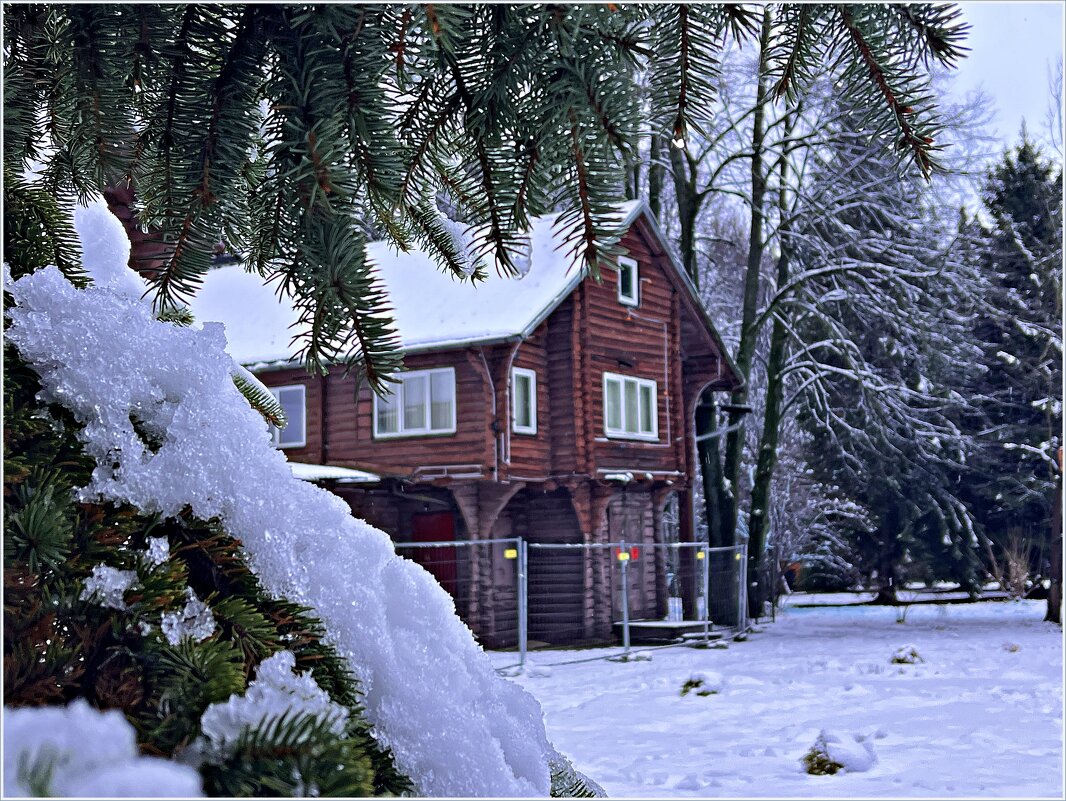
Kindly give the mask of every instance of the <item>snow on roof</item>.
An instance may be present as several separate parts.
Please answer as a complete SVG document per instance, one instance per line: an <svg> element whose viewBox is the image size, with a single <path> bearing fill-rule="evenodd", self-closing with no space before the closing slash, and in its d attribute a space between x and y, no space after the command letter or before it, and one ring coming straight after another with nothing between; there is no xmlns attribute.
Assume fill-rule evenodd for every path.
<svg viewBox="0 0 1066 801"><path fill-rule="evenodd" d="M384 284L402 349L408 352L460 346L468 343L496 341L527 336L584 277L584 268L562 246L562 235L553 229L557 214L534 219L530 233L531 255L529 270L517 279L498 274L493 265L488 265L484 282L460 281L441 268L429 254L416 250L402 254L383 241L368 244L368 254ZM245 272L239 263L216 268L207 275L191 306L198 323L213 321L225 323L229 354L245 366L287 363L294 353L293 336L302 332L297 325L298 315L287 298L279 298L273 286L265 286L259 276ZM618 207L627 228L644 208L635 200Z"/></svg>
<svg viewBox="0 0 1066 801"><path fill-rule="evenodd" d="M338 480L342 483L376 483L381 480L381 476L363 471L336 466L289 462L293 476L304 481Z"/></svg>

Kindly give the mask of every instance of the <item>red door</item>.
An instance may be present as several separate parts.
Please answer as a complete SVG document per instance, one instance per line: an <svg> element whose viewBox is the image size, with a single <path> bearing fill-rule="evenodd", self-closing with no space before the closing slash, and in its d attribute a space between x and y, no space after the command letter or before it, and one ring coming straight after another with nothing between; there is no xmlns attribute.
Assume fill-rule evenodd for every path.
<svg viewBox="0 0 1066 801"><path fill-rule="evenodd" d="M412 549L411 558L427 569L452 596L456 597L457 581L457 555L456 546L422 547ZM454 516L452 512L418 513L412 516L412 540L417 543L444 542L455 541L455 533Z"/></svg>

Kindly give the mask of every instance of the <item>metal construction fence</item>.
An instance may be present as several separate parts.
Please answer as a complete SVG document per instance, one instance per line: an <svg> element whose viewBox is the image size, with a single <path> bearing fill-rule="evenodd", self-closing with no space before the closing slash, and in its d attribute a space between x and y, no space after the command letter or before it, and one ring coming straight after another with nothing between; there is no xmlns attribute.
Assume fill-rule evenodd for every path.
<svg viewBox="0 0 1066 801"><path fill-rule="evenodd" d="M742 631L747 628L746 545L712 548L702 543L629 543L625 541L575 544L532 542L517 538L395 543L398 553L424 566L455 599L456 610L486 648L517 650L522 664L529 649L621 644L626 655L633 645L704 644L721 636L723 631Z"/></svg>

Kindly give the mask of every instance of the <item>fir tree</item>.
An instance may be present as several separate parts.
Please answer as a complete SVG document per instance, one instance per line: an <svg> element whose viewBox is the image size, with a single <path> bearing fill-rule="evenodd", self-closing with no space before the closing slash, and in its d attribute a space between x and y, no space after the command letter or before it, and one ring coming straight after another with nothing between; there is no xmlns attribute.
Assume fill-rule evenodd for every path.
<svg viewBox="0 0 1066 801"><path fill-rule="evenodd" d="M897 589L906 580L952 579L975 592L984 574L972 517L960 496L974 442L959 426L970 407L966 395L977 350L971 332L981 284L967 266L930 193L842 130L819 168L811 191L838 213L825 216L818 206L798 216L792 241L793 257L805 272L798 276L789 349L792 384L806 388L797 394L801 421L811 437L804 451L817 479L831 488L838 502L858 504L867 522L839 527L864 562L867 575L876 571L881 601L895 602Z"/></svg>
<svg viewBox="0 0 1066 801"><path fill-rule="evenodd" d="M364 246L368 234L386 237L402 249L418 243L458 276L476 275L486 262L512 272L528 246L521 233L531 216L559 208L568 246L594 270L613 259L621 232L611 209L622 193L624 165L640 133L639 84L648 86L646 119L679 148L707 123L720 78L716 56L727 35L744 41L757 31L755 9L740 5L314 5L14 5L5 10L5 161L18 175L29 160L42 161L44 186L55 195L84 197L114 186L135 189L139 225L160 231L157 242L134 253L161 307L173 306L196 290L219 240L245 255L253 268L293 295L311 332L299 352L312 370L340 361L360 364L375 388L398 366L397 339ZM935 170L937 119L922 78L928 62L954 62L966 29L952 6L782 6L787 24L772 28L765 46L776 55L767 76L785 91L799 91L811 78L811 62L837 62L845 84L869 108L869 135L890 137L897 152L924 172ZM468 264L441 222L440 198L476 231L475 264Z"/></svg>
<svg viewBox="0 0 1066 801"><path fill-rule="evenodd" d="M985 278L987 298L975 328L981 343L979 362L981 373L973 385L977 409L968 426L980 445L974 461L975 479L969 498L979 522L996 546L995 560L1007 563L1000 575L1005 582L1023 582L1028 575L1046 576L1053 548L1051 526L1053 495L1060 491L1057 450L1061 443L1062 417L1062 174L1026 136L1023 128L1021 141L989 170L982 190L983 213L980 219L963 225L968 237L968 255Z"/></svg>

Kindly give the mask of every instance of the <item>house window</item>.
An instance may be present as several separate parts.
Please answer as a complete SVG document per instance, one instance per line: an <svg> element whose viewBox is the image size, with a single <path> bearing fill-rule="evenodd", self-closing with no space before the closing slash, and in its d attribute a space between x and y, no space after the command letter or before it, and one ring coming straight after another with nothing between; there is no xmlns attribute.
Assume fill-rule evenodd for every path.
<svg viewBox="0 0 1066 801"><path fill-rule="evenodd" d="M611 437L658 440L657 419L657 386L655 381L641 379L610 373L604 373L604 413L606 434Z"/></svg>
<svg viewBox="0 0 1066 801"><path fill-rule="evenodd" d="M638 263L633 259L626 257L618 257L618 301L624 305L635 306L639 305L639 274Z"/></svg>
<svg viewBox="0 0 1066 801"><path fill-rule="evenodd" d="M273 425L269 426L273 443L276 447L285 448L297 448L306 446L306 391L304 385L293 385L270 388L271 392L281 405L288 423L285 428L281 429Z"/></svg>
<svg viewBox="0 0 1066 801"><path fill-rule="evenodd" d="M374 438L427 435L454 433L456 428L455 375L453 367L406 372L398 377L398 382L392 385L390 393L384 397L374 396Z"/></svg>
<svg viewBox="0 0 1066 801"><path fill-rule="evenodd" d="M526 434L537 434L537 422L536 373L532 370L520 368L512 368L512 428L515 433Z"/></svg>

